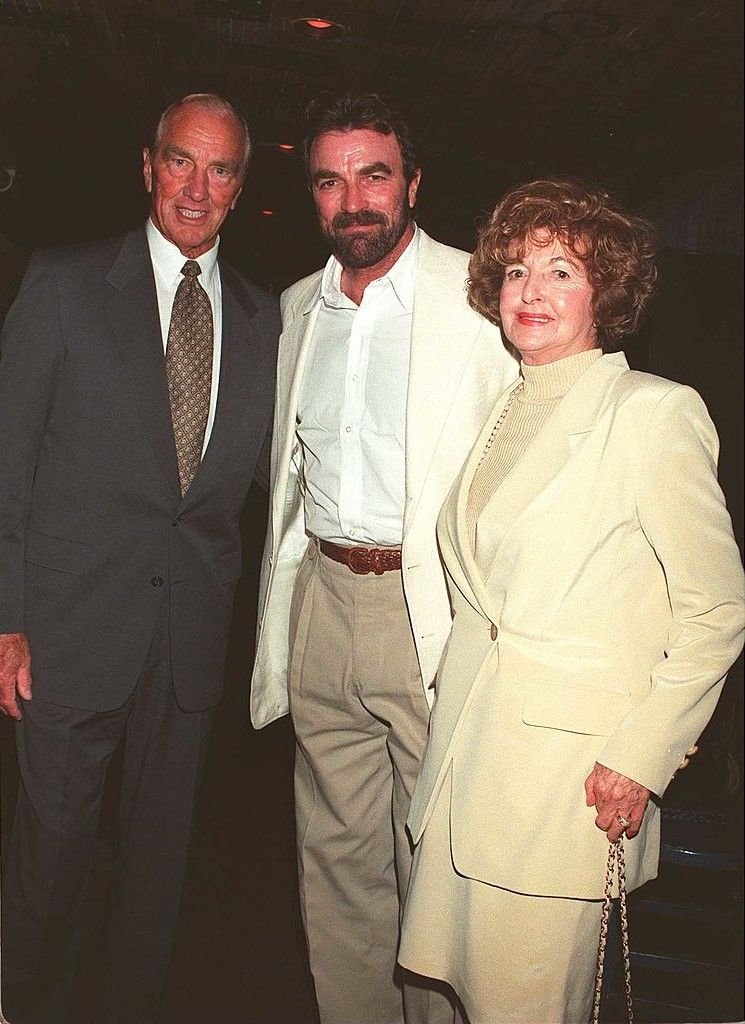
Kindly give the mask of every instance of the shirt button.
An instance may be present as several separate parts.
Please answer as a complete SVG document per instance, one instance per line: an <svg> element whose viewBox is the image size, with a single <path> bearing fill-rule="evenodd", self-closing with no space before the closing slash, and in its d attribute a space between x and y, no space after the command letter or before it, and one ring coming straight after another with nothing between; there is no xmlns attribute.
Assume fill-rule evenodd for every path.
<svg viewBox="0 0 745 1024"><path fill-rule="evenodd" d="M496 641L497 637L497 627L495 623L491 623L490 634L492 641Z"/></svg>
<svg viewBox="0 0 745 1024"><path fill-rule="evenodd" d="M345 431L348 433L350 433L352 429L350 425L346 426Z"/></svg>
<svg viewBox="0 0 745 1024"><path fill-rule="evenodd" d="M156 588L163 586L164 582L163 577L159 576L155 576L151 578L151 585Z"/></svg>

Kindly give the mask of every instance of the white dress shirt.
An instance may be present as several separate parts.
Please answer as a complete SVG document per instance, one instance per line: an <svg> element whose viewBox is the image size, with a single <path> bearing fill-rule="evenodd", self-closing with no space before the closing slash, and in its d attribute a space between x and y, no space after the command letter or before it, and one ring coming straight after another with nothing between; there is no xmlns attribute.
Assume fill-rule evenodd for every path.
<svg viewBox="0 0 745 1024"><path fill-rule="evenodd" d="M154 272L164 353L166 351L172 308L177 288L183 278L181 271L187 259L176 246L163 236L149 218L145 227ZM195 260L202 269L198 281L208 295L212 308L213 330L213 357L210 402L202 453L204 457L214 423L218 392L221 354L222 320L221 283L217 261L219 238L213 247Z"/></svg>
<svg viewBox="0 0 745 1024"><path fill-rule="evenodd" d="M419 239L416 231L411 242L387 274L367 285L359 307L340 290L342 267L333 256L328 260L321 283L320 306L299 397L297 430L303 461L301 476L305 486L305 520L307 532L326 540L347 545L398 546L402 542L405 489L406 410L416 263Z"/></svg>

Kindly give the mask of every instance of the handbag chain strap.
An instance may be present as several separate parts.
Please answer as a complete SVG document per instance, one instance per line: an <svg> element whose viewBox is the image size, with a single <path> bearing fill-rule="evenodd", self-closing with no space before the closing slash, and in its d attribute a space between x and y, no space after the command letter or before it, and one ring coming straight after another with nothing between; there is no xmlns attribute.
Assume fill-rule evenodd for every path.
<svg viewBox="0 0 745 1024"><path fill-rule="evenodd" d="M605 956L612 899L611 895L614 871L617 870L618 877L625 998L628 1024L634 1024L634 1019L631 986L631 971L628 930L627 898L623 838L609 844L609 850L604 893L604 902L601 919L597 967L596 968L592 1018L592 1024L598 1024Z"/></svg>

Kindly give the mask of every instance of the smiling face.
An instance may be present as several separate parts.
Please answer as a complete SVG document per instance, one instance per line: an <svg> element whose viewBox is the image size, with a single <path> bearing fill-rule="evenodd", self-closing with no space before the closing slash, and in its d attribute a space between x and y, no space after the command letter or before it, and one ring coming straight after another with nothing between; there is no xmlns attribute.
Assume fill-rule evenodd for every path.
<svg viewBox="0 0 745 1024"><path fill-rule="evenodd" d="M394 134L385 135L371 129L354 129L349 131L327 132L315 138L310 150L309 167L311 187L323 236L342 265L353 270L391 267L408 243L412 232L412 210L415 204L420 175L418 170L410 183L406 183L399 144Z"/></svg>
<svg viewBox="0 0 745 1024"><path fill-rule="evenodd" d="M179 249L186 258L193 259L212 248L222 224L229 211L234 208L242 187L245 138L239 122L230 115L208 109L197 103L187 103L171 112L156 150L145 149L143 153L145 186L151 195L151 219L160 232Z"/></svg>
<svg viewBox="0 0 745 1024"><path fill-rule="evenodd" d="M598 347L599 343L593 320L593 288L587 277L583 263L557 238L552 239L547 231L538 232L536 242L527 241L523 259L507 266L500 294L500 316L503 333L519 351L527 365L542 365L582 351Z"/></svg>

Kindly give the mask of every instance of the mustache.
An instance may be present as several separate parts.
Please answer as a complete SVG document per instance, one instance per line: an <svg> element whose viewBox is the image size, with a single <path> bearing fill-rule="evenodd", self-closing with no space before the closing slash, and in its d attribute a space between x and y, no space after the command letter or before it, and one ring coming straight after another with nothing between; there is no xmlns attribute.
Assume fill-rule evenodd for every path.
<svg viewBox="0 0 745 1024"><path fill-rule="evenodd" d="M370 210L361 210L356 212L340 212L333 218L332 227L337 230L355 226L367 226L377 224L386 225L385 217L381 214Z"/></svg>

